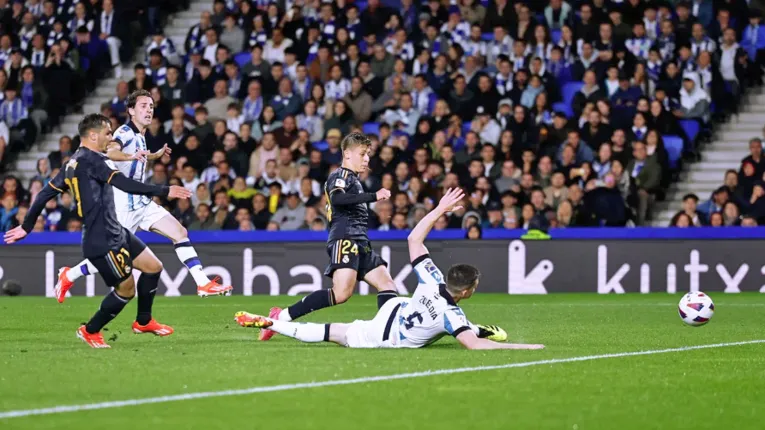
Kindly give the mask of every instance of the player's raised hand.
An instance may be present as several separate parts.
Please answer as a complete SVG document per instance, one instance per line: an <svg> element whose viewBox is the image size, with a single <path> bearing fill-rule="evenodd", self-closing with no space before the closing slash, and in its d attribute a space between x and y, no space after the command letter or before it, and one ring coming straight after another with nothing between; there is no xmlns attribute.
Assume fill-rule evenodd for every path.
<svg viewBox="0 0 765 430"><path fill-rule="evenodd" d="M131 159L136 160L143 162L147 162L147 158L150 154L150 152L145 150L139 150L130 157Z"/></svg>
<svg viewBox="0 0 765 430"><path fill-rule="evenodd" d="M192 193L187 188L180 186L174 185L170 187L168 197L170 198L187 199L191 197Z"/></svg>
<svg viewBox="0 0 765 430"><path fill-rule="evenodd" d="M170 148L166 143L161 149L151 154L151 155L150 159L155 160L155 159L159 159L165 155L165 154L170 155L172 152L171 148Z"/></svg>
<svg viewBox="0 0 765 430"><path fill-rule="evenodd" d="M5 243L10 244L17 242L21 240L27 236L27 232L20 226L19 226L7 231L4 236Z"/></svg>
<svg viewBox="0 0 765 430"><path fill-rule="evenodd" d="M459 188L449 188L439 202L438 208L445 212L449 212L457 210L463 208L459 204L463 199L465 195L463 190Z"/></svg>
<svg viewBox="0 0 765 430"><path fill-rule="evenodd" d="M376 195L377 201L386 200L390 198L391 194L390 190L382 188L376 192Z"/></svg>

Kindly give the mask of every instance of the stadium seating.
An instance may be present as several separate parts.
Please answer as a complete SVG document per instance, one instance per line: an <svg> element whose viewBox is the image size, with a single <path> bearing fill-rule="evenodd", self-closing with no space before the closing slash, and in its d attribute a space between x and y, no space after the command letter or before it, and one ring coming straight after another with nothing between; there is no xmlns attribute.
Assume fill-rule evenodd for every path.
<svg viewBox="0 0 765 430"><path fill-rule="evenodd" d="M184 184L196 193L192 208L182 211L169 201L165 205L191 229L279 229L281 224L270 216L294 192L302 198L294 216L305 217L302 228L311 229L326 213L322 194L315 194L341 158L332 144L337 135L359 130L374 140L369 173L363 181L370 192L385 184L392 187L392 206L375 204L370 228L405 229L414 224L418 207L440 196L444 185L457 183L479 199L466 202L467 214L452 214L448 227L521 228L647 224L652 208L639 203L641 190L660 200L690 154L697 155L699 143L717 131L718 121L739 110L740 95L760 82L760 59L737 54L742 68L731 82L725 58L713 56L709 71L697 60L711 40L721 49L729 49L714 21L698 41L689 34L698 17L681 18L662 5L659 10L673 25L671 34L634 35L630 24L617 25L610 40L589 40L589 29L610 21L614 14L598 14L589 24L581 21L582 0L567 2L574 11L562 22L550 22L558 13L543 13L546 3L523 1L499 15L492 0L468 6L442 4L435 13L428 5L404 10L400 3L384 1L372 11L366 1L354 2L361 20L350 22L353 13L333 2L329 13L306 6L301 10L279 11L280 18L261 29L252 28L255 15L266 15L266 4L258 3L244 16L237 2L217 2L217 12L200 20L200 11L212 11L214 3L197 0L166 31L170 36L145 41L162 53L158 64L147 64L147 89L157 85L156 106L157 125L147 132L147 141L155 149L167 142L174 148L172 157L162 159L159 178L151 170L149 181ZM110 73L109 46L68 35L81 53L79 67L88 84L65 107L92 91L93 82ZM51 127L62 114L61 103L51 103L45 123L39 114L11 127L6 140L21 139L9 153L27 150L30 133ZM276 182L282 191L263 213L231 186L223 169L245 178L246 186L269 196ZM4 190L26 206L39 184L9 184ZM73 217L68 200L46 217L45 229L65 229L65 224L53 220ZM403 93L429 95L408 112L402 105ZM0 209L4 230L19 223L12 210ZM164 82L168 68L177 67L179 82L174 86ZM527 33L519 33L516 13L530 17ZM88 6L86 19L100 26L100 10ZM607 199L625 206L609 213L600 211ZM269 133L284 151L269 149L262 142ZM240 137L236 145L223 144L228 129ZM627 3L606 2L609 11L623 12ZM218 48L209 45L207 27L216 30ZM46 157L52 165L68 157L66 151ZM423 74L427 89L414 89L415 75ZM226 81L226 94L214 94L216 80ZM450 110L436 117L437 101L444 100ZM646 159L633 146L641 140L648 145ZM596 72L593 87L583 83L587 70ZM643 19L632 10L623 20L629 24ZM651 101L659 99L661 115L650 114ZM351 89L351 79L362 77L361 92ZM276 172L266 172L266 160L277 159ZM41 161L39 181L53 172ZM656 53L662 60L660 70L647 60ZM104 113L118 114L119 96ZM495 40L495 27L502 27L509 37ZM562 26L567 26L575 39L567 45ZM255 44L262 48L262 62L252 57ZM350 60L352 44L360 50L360 60ZM194 167L195 177L180 175L186 165ZM692 48L690 60L679 57L684 46ZM471 40L471 23L480 26L480 34ZM669 62L680 66L680 71L670 77ZM282 76L291 80L291 90L283 90ZM186 145L190 135L196 136L200 146ZM240 207L249 213L248 223L236 212ZM312 180L310 190L300 185L304 176ZM465 77L465 90L457 88L459 77ZM405 30L406 40L397 39L398 28ZM563 173L563 187L551 179ZM620 191L615 199L602 188ZM250 98L250 83L260 83ZM618 80L608 79L614 66ZM331 77L337 63L341 76ZM571 135L569 130L579 130L579 140ZM160 24L142 22L145 29ZM509 63L511 76L502 76ZM91 29L91 40L101 36ZM173 106L183 106L174 117ZM652 139L654 129L662 139ZM618 160L623 170L613 170ZM126 118L114 115L118 124Z"/></svg>

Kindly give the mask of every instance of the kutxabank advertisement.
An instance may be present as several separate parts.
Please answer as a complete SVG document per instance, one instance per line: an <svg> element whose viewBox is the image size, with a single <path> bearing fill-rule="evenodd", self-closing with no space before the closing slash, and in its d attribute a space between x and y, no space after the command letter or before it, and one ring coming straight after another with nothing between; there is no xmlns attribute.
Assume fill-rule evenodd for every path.
<svg viewBox="0 0 765 430"><path fill-rule="evenodd" d="M466 263L475 265L483 272L478 292L518 294L541 294L571 292L608 294L637 293L669 293L695 291L735 293L745 291L765 291L765 262L760 241L754 240L556 240L524 241L516 240L471 240L429 241L427 245L434 260L445 274L451 264ZM208 276L220 276L223 283L233 285L235 294L300 295L331 286L331 280L322 275L329 259L323 242L254 243L200 243L196 248ZM16 245L0 247L0 282L15 280L22 284L22 295L52 295L59 267L75 265L82 260L80 247L68 245ZM164 264L158 295L174 296L195 294L196 288L188 271L177 258L172 245L155 245L150 247ZM417 280L409 261L406 241L380 241L372 244L387 263L401 294L409 294L416 288ZM79 281L72 291L75 296L101 296L108 290L100 277L96 274ZM362 281L357 289L362 295L376 292Z"/></svg>

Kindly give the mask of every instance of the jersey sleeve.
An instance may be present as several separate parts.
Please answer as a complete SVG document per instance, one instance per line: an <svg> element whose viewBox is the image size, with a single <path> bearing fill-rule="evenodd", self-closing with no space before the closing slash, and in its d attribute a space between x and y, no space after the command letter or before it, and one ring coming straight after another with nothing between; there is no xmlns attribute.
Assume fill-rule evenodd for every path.
<svg viewBox="0 0 765 430"><path fill-rule="evenodd" d="M350 182L349 178L345 177L344 171L338 171L331 173L327 180L326 186L327 192L330 197L337 192L346 192L350 186Z"/></svg>
<svg viewBox="0 0 765 430"><path fill-rule="evenodd" d="M68 187L65 181L65 168L60 169L58 174L49 181L48 185L52 188L59 193L64 193L68 188Z"/></svg>
<svg viewBox="0 0 765 430"><path fill-rule="evenodd" d="M445 311L443 315L444 323L444 329L450 336L456 337L463 332L472 329L471 326L464 313L459 307L451 307Z"/></svg>
<svg viewBox="0 0 765 430"><path fill-rule="evenodd" d="M428 254L424 254L413 261L412 264L414 270L418 278L419 284L424 284L437 286L445 283L445 279L441 271L435 264Z"/></svg>
<svg viewBox="0 0 765 430"><path fill-rule="evenodd" d="M94 162L89 163L88 169L88 174L94 179L100 182L105 183L110 183L114 176L120 172L112 168L106 163L106 160L101 161L97 160Z"/></svg>
<svg viewBox="0 0 765 430"><path fill-rule="evenodd" d="M131 128L127 125L123 125L118 128L113 134L112 140L120 144L121 149L130 144L133 138L134 138L134 134Z"/></svg>

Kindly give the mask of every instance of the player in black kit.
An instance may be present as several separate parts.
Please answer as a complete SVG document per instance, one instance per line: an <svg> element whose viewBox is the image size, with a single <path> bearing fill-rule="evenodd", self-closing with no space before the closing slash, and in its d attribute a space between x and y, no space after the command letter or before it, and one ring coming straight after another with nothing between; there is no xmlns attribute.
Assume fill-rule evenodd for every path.
<svg viewBox="0 0 765 430"><path fill-rule="evenodd" d="M6 243L14 243L23 239L32 229L38 217L49 200L68 190L76 203L77 215L83 218L83 235L82 244L83 254L98 270L107 285L114 288L102 301L100 308L87 324L77 329L77 336L93 348L109 348L100 333L101 329L119 314L125 306L138 292L138 314L132 328L135 333L151 333L165 337L173 332L172 328L156 322L151 316L152 305L163 265L140 239L119 224L116 215L112 187L116 187L128 193L175 198L189 198L192 194L181 186L153 186L133 181L107 165L107 159L104 153L107 145L112 139L111 121L103 115L93 114L84 117L78 128L82 143L78 150L55 177L40 192L27 213L23 224L7 232L4 239ZM142 272L136 287L132 273L133 266Z"/></svg>
<svg viewBox="0 0 765 430"><path fill-rule="evenodd" d="M353 293L357 281L364 280L378 290L377 302L379 308L388 300L397 296L397 290L395 284L387 270L387 263L372 249L367 235L368 215L368 203L389 199L391 194L388 189L381 189L374 193L365 193L357 175L368 168L370 140L364 135L359 133L351 133L342 140L341 145L343 156L342 166L330 174L323 189L328 202L327 214L330 223L327 250L331 260L324 274L333 279L333 287L328 290L320 290L312 293L286 309L272 308L268 317L275 319L290 321L317 310L343 303L348 300ZM260 332L259 340L269 340L276 332L265 329Z"/></svg>

